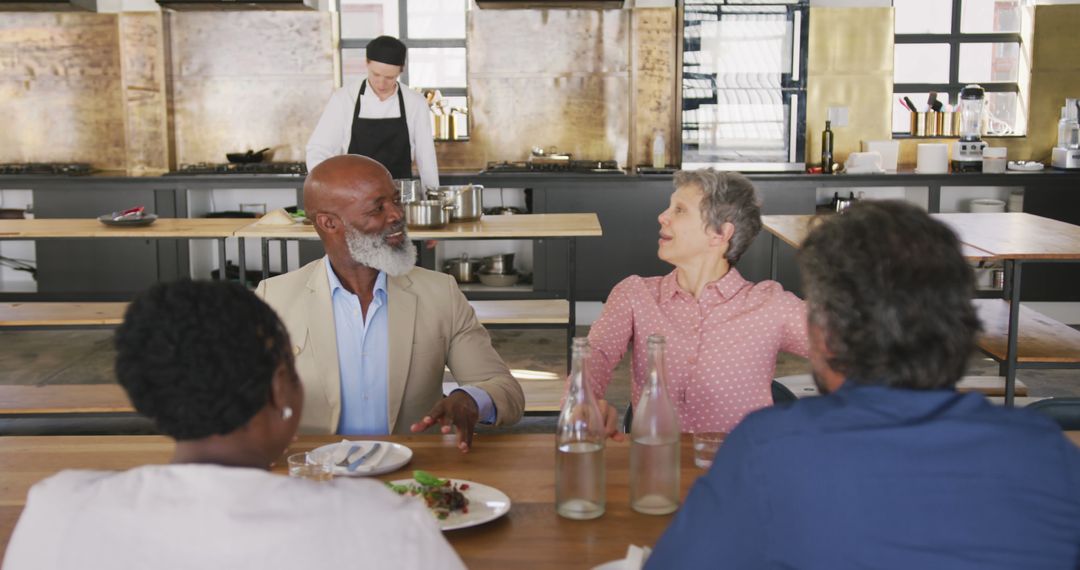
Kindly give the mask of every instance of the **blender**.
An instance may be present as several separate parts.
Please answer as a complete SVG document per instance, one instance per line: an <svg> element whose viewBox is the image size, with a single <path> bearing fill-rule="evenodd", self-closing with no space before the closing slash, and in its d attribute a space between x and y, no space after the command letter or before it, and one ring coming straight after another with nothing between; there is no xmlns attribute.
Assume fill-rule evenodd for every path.
<svg viewBox="0 0 1080 570"><path fill-rule="evenodd" d="M983 113L985 97L985 90L980 85L968 85L961 90L959 106L960 118L960 139L953 144L952 161L952 168L954 172L982 172L983 149L987 145L981 138Z"/></svg>
<svg viewBox="0 0 1080 570"><path fill-rule="evenodd" d="M1066 103L1062 110L1059 124L1057 145L1053 148L1051 165L1056 168L1063 169L1080 169L1080 124L1077 123L1080 116L1080 99L1065 99Z"/></svg>

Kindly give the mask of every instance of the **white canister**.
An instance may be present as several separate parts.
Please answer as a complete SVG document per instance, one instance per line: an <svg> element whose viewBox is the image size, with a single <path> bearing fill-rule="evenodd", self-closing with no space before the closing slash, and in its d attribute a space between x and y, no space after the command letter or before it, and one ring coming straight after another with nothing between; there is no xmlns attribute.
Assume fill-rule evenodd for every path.
<svg viewBox="0 0 1080 570"><path fill-rule="evenodd" d="M1005 202L1001 200L983 198L981 199L972 199L970 205L970 211L973 213L1000 213L1005 211Z"/></svg>
<svg viewBox="0 0 1080 570"><path fill-rule="evenodd" d="M1007 165L1007 149L1004 147L990 147L988 146L983 148L982 159L982 171L985 173L1005 173Z"/></svg>
<svg viewBox="0 0 1080 570"><path fill-rule="evenodd" d="M948 173L949 165L949 145L940 143L925 143L917 145L917 157L916 172L920 174L937 174Z"/></svg>
<svg viewBox="0 0 1080 570"><path fill-rule="evenodd" d="M1023 212L1023 207L1024 195L1023 191L1017 190L1011 193L1008 199L1007 210L1010 212Z"/></svg>

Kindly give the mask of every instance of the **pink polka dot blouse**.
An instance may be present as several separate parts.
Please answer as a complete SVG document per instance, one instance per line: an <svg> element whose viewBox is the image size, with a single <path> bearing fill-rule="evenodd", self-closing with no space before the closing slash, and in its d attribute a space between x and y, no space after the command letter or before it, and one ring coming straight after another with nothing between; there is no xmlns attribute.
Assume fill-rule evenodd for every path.
<svg viewBox="0 0 1080 570"><path fill-rule="evenodd" d="M777 352L783 351L806 357L809 353L804 302L774 281L750 283L733 267L724 277L707 285L699 300L679 286L674 272L662 277L631 276L616 285L589 333L591 356L587 368L590 382L597 397L603 397L614 370L632 341L634 349L632 363L632 402L639 399L648 376L647 339L652 333L665 335L666 384L680 415L681 428L685 432L702 431L730 431L750 412L772 404L770 385L774 375Z"/></svg>

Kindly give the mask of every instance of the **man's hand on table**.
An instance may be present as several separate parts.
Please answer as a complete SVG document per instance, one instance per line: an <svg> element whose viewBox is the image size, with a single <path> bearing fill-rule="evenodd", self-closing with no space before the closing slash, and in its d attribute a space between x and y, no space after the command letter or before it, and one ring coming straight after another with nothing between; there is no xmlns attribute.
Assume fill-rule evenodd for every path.
<svg viewBox="0 0 1080 570"><path fill-rule="evenodd" d="M463 453L467 453L471 447L475 424L479 421L479 410L475 400L464 391L454 391L448 396L437 402L424 418L410 427L412 432L421 432L438 423L442 425L441 432L448 435L451 431L451 426L456 427L458 435L458 447Z"/></svg>

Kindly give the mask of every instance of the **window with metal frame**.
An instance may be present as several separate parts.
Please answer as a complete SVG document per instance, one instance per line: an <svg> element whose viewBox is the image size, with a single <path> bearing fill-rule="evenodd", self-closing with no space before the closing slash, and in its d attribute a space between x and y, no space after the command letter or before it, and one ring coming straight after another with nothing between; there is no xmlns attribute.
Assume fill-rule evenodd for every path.
<svg viewBox="0 0 1080 570"><path fill-rule="evenodd" d="M336 0L338 4L340 30L341 72L346 79L366 72L365 50L369 41L381 35L398 37L409 48L408 59L400 80L409 87L440 92L446 110L467 108L466 37L466 22L467 0Z"/></svg>
<svg viewBox="0 0 1080 570"><path fill-rule="evenodd" d="M916 111L929 111L930 94L935 93L946 111L957 106L960 89L969 84L980 84L987 94L984 134L991 136L1023 135L1026 129L1026 114L1020 94L1021 20L1021 0L892 0L895 12L894 86L892 131L901 136L910 134L911 112L903 102L904 96L916 105Z"/></svg>

